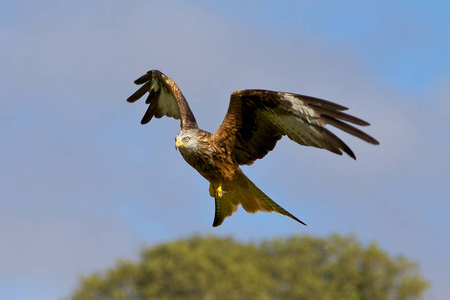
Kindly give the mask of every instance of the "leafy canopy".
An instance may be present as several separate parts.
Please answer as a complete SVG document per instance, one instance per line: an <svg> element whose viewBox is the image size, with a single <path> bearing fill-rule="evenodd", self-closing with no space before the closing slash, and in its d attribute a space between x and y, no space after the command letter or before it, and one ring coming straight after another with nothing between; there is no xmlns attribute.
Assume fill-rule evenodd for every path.
<svg viewBox="0 0 450 300"><path fill-rule="evenodd" d="M138 262L120 260L116 266L102 273L96 273L81 279L80 285L69 299L76 300L96 300L192 299L316 299L379 300L390 299L407 300L420 299L427 286L427 282L418 273L417 265L402 257L391 257L374 243L364 248L356 238L333 235L326 238L315 238L307 236L298 236L286 239L276 239L257 244L237 242L231 238L203 237L197 236L160 245L144 250Z"/></svg>

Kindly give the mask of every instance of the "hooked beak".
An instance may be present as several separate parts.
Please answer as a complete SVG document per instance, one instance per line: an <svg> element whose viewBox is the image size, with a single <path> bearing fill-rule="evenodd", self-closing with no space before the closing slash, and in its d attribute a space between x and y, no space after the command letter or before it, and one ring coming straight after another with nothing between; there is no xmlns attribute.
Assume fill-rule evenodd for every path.
<svg viewBox="0 0 450 300"><path fill-rule="evenodd" d="M186 144L186 143L181 142L180 140L176 140L176 148L174 149L178 150L178 148Z"/></svg>

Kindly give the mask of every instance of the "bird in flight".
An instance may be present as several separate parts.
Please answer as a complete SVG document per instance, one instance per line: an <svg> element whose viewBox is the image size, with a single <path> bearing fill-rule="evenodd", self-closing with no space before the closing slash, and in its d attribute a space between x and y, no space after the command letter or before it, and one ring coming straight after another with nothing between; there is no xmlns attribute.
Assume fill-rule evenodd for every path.
<svg viewBox="0 0 450 300"><path fill-rule="evenodd" d="M181 131L176 135L175 143L185 161L202 175L210 183L209 190L210 196L215 199L215 217L213 223L214 227L221 225L226 217L231 216L241 204L247 213L266 212L275 212L289 217L304 225L304 223L273 201L246 177L239 166L252 164L255 160L263 158L269 151L273 150L277 142L285 135L300 145L318 147L340 155L344 152L356 160L354 153L343 141L326 128L327 123L371 144L378 145L378 141L350 124L369 126L367 122L343 112L347 108L329 101L308 96L290 93L256 89L237 90L232 93L228 110L224 120L218 129L213 133L199 129L195 118L184 96L174 81L158 70L151 70L133 82L141 87L126 100L133 103L148 93L146 101L149 106L140 123L147 124L153 117L160 118L164 116L180 119Z"/></svg>

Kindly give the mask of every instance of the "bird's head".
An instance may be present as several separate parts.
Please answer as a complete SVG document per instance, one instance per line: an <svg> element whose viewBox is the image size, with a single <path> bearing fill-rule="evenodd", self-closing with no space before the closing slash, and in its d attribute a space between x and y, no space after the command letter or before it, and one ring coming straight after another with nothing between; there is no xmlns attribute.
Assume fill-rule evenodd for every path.
<svg viewBox="0 0 450 300"><path fill-rule="evenodd" d="M181 152L192 152L196 150L199 144L197 131L199 130L197 129L191 129L187 130L183 130L178 133L176 137L175 136L176 149L180 149Z"/></svg>

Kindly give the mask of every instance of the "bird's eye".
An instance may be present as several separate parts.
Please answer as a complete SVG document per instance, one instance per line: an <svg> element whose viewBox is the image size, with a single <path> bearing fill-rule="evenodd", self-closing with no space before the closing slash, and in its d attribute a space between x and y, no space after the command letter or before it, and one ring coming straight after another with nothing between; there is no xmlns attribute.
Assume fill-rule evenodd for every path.
<svg viewBox="0 0 450 300"><path fill-rule="evenodd" d="M182 141L183 143L187 143L190 139L190 137L186 137L182 139Z"/></svg>

